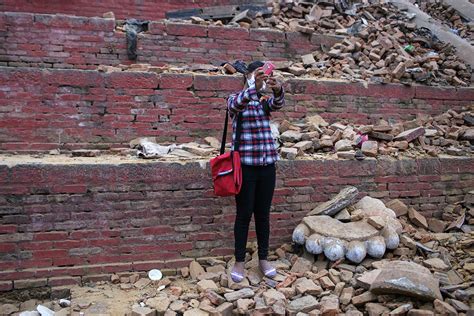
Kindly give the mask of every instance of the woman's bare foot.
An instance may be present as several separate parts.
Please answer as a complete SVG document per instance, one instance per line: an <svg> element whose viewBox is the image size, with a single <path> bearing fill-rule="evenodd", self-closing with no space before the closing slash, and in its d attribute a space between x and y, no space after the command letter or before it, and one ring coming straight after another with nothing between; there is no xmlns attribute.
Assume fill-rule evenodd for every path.
<svg viewBox="0 0 474 316"><path fill-rule="evenodd" d="M233 281L237 283L241 282L244 278L245 269L245 265L244 262L235 262L231 272L231 277Z"/></svg>
<svg viewBox="0 0 474 316"><path fill-rule="evenodd" d="M276 269L266 260L259 260L259 266L263 274L267 277L272 278L275 276L276 276Z"/></svg>

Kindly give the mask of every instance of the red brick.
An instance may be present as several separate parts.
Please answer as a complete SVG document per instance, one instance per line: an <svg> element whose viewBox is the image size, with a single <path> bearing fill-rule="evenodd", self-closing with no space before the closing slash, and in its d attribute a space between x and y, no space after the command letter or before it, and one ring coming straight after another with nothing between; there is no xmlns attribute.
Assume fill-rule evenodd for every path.
<svg viewBox="0 0 474 316"><path fill-rule="evenodd" d="M186 89L190 88L193 84L193 76L191 75L179 74L162 74L160 80L160 89Z"/></svg>
<svg viewBox="0 0 474 316"><path fill-rule="evenodd" d="M66 276L64 277L54 277L48 278L47 282L48 286L54 287L57 286L76 285L80 285L81 283L81 278L79 277L70 277Z"/></svg>
<svg viewBox="0 0 474 316"><path fill-rule="evenodd" d="M13 289L13 282L11 281L1 281L0 284L0 292L4 292L9 291Z"/></svg>
<svg viewBox="0 0 474 316"><path fill-rule="evenodd" d="M251 29L250 32L250 39L254 40L270 42L284 42L286 38L284 33L280 31L272 30L255 29Z"/></svg>
<svg viewBox="0 0 474 316"><path fill-rule="evenodd" d="M247 40L249 37L249 30L248 30L244 28L226 27L214 27L210 26L209 28L208 26L208 38L224 39L228 40L233 41Z"/></svg>
<svg viewBox="0 0 474 316"><path fill-rule="evenodd" d="M67 238L68 234L67 232L42 232L38 233L35 233L33 239L34 240L40 241L47 240L63 240Z"/></svg>
<svg viewBox="0 0 474 316"><path fill-rule="evenodd" d="M217 76L194 75L194 88L197 90L208 90L229 91L237 91L243 89L243 82L241 77Z"/></svg>
<svg viewBox="0 0 474 316"><path fill-rule="evenodd" d="M166 26L166 30L167 34L172 35L184 36L201 37L206 37L207 35L207 27L205 26L191 24L171 23L167 23Z"/></svg>
<svg viewBox="0 0 474 316"><path fill-rule="evenodd" d="M158 75L154 73L140 72L113 72L108 75L107 80L107 87L114 88L142 89L154 89L158 88L159 83L159 79Z"/></svg>
<svg viewBox="0 0 474 316"><path fill-rule="evenodd" d="M0 234L11 233L16 233L17 231L17 226L15 225L0 225Z"/></svg>

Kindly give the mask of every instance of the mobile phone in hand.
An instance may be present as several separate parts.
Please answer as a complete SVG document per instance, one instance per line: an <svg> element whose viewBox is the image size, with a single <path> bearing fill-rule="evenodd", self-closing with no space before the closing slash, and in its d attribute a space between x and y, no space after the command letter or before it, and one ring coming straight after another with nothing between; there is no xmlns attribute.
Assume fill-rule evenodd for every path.
<svg viewBox="0 0 474 316"><path fill-rule="evenodd" d="M263 65L263 70L265 75L270 76L272 73L275 67L275 65L268 61Z"/></svg>

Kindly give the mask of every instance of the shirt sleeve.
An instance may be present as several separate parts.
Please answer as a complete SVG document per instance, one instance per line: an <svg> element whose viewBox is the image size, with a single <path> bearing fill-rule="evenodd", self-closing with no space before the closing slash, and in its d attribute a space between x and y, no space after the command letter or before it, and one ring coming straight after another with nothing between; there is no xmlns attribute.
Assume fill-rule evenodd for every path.
<svg viewBox="0 0 474 316"><path fill-rule="evenodd" d="M240 112L244 111L246 105L251 101L258 101L258 97L257 92L254 86L248 88L243 90L239 93L230 95L227 101L227 105L229 110L232 114L236 114Z"/></svg>
<svg viewBox="0 0 474 316"><path fill-rule="evenodd" d="M270 99L269 106L272 111L275 111L280 109L285 105L285 101L284 96L285 93L282 86L280 95L276 96L274 96L271 98Z"/></svg>

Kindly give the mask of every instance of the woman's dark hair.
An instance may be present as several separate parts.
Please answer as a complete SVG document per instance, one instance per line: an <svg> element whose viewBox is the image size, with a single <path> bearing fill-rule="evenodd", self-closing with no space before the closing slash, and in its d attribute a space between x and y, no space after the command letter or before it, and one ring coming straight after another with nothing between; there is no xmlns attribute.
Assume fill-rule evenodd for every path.
<svg viewBox="0 0 474 316"><path fill-rule="evenodd" d="M260 61L255 61L251 63L250 63L247 68L247 73L248 73L252 72L258 68L263 66L264 64L264 62Z"/></svg>

